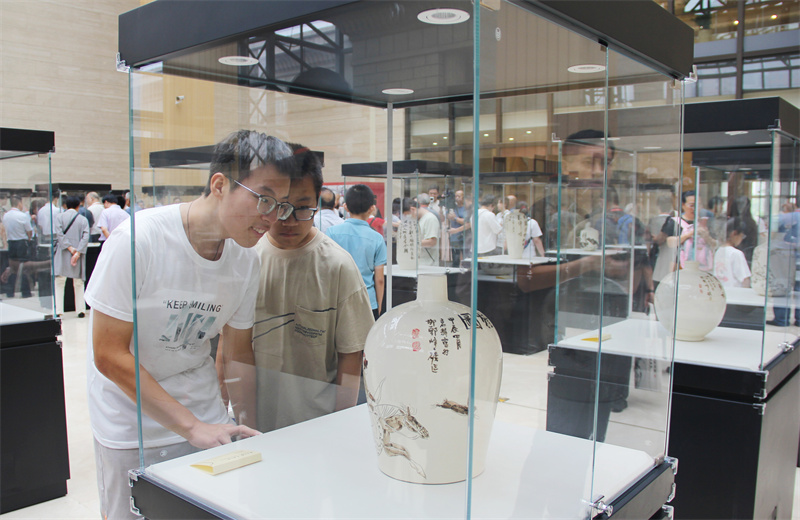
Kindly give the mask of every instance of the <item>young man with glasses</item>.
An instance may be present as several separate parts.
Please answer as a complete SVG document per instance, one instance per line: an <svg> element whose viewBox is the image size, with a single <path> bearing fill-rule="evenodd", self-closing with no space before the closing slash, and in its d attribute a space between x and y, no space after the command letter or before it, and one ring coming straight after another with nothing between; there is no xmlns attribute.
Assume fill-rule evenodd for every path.
<svg viewBox="0 0 800 520"><path fill-rule="evenodd" d="M233 424L222 400L209 340L222 332L226 351L240 363L230 368L240 383L228 387L230 395L255 395L251 340L259 267L257 255L251 249L286 208L276 202L288 196L290 166L281 163L292 160L292 150L283 141L257 132L237 131L216 146L209 179L203 195L194 201L140 211L113 231L100 254L85 296L92 308L88 376L89 415L93 431L102 517L116 520L139 517L131 513L127 470L140 467L137 410L137 385L140 393L144 466L259 433L243 424ZM237 398L239 417L247 418L247 400ZM131 266L132 246L135 254L135 278ZM138 359L133 355L138 346Z"/></svg>
<svg viewBox="0 0 800 520"><path fill-rule="evenodd" d="M367 290L358 267L349 253L312 225L323 180L320 162L314 153L293 144L295 167L287 202L280 205L277 221L270 223L268 234L255 246L261 260L253 346L257 369L257 426L260 431L269 431L314 418L355 405L358 394L362 353L367 334L374 321Z"/></svg>

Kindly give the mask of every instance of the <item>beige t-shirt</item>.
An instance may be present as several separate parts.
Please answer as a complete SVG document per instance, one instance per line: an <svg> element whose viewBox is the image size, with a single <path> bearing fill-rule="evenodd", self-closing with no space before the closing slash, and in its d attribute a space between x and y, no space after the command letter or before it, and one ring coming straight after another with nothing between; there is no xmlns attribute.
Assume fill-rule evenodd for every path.
<svg viewBox="0 0 800 520"><path fill-rule="evenodd" d="M261 260L261 268L254 331L254 348L257 370L258 406L258 430L269 431L334 412L336 394L335 383L339 353L351 353L363 350L367 335L374 321L368 294L359 270L349 253L324 234L318 232L310 242L299 249L285 250L275 248L265 235L255 248Z"/></svg>

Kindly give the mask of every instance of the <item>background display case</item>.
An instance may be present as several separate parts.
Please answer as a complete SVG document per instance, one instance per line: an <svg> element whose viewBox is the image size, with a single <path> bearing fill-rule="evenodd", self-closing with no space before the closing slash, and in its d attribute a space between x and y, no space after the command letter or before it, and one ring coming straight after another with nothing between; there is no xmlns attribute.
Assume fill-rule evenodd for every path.
<svg viewBox="0 0 800 520"><path fill-rule="evenodd" d="M165 461L142 408L141 464L132 474L133 505L147 518L369 517L648 518L668 515L676 463L667 456L673 338L648 310L652 293L645 243L635 222L654 216L653 186L677 197L682 185L682 80L691 67L692 31L652 2L352 2L205 2L193 4L157 1L120 16L120 69L130 74L133 192L139 201L181 185L189 203L210 176L195 163L189 168L168 168L152 159L160 153L211 146L238 129L254 129L323 153L326 185L381 182L384 218L389 217L393 199L429 192L433 178L441 196L440 208L463 207L462 243L442 240L456 228L442 217L430 265L417 264L405 278L439 270L449 276L449 298L468 305L471 331L488 315L506 347L502 386L484 473L455 483L433 486L397 481L379 472L366 403L282 427L269 426L263 435ZM543 236L541 252L514 260L479 206L509 204L508 196L516 197L515 210L538 223ZM218 476L207 475L191 465L238 448L260 451L264 461ZM188 299L174 310L174 327L165 341L182 345L207 330ZM311 392L328 395L338 388L299 377L290 370L258 368L255 377L294 387L293 399ZM621 334L607 332L620 322L638 326L627 338L639 346L635 353L605 350ZM294 405L288 395L259 390L259 399L274 409ZM574 235L588 228L596 230L596 249L585 248ZM150 325L140 318L134 324L141 350ZM254 343L271 333L270 324L256 322ZM285 286L273 285L267 297L280 302ZM466 419L476 419L475 404L465 398ZM378 176L351 168L378 163ZM154 373L160 369L140 354L141 366ZM442 162L450 168L446 175L426 169ZM459 435L470 439L470 423L465 421ZM392 288L395 266L389 264L387 286ZM474 367L462 379L478 384ZM474 462L475 450L467 449L462 458ZM136 303L146 310L158 297ZM672 41L669 52L654 41ZM218 281L234 287L235 278ZM238 398L230 393L235 414Z"/></svg>
<svg viewBox="0 0 800 520"><path fill-rule="evenodd" d="M56 339L61 330L54 311L50 227L37 224L37 211L51 200L50 154L55 151L53 132L7 128L0 129L0 243L0 402L0 514L65 495L69 470L61 345ZM34 428L21 428L20 424L30 424L31 410L36 410L38 425Z"/></svg>
<svg viewBox="0 0 800 520"><path fill-rule="evenodd" d="M699 222L707 232L697 244L716 248L714 269L726 288L727 306L721 325L700 344L676 341L669 453L681 460L681 470L675 480L681 491L673 502L681 518L757 518L790 516L800 428L800 414L796 401L800 386L797 375L800 357L796 349L798 322L792 313L795 303L797 241L794 224L799 220L795 209L800 162L798 110L779 98L704 103L686 106L685 145L692 168L687 170L686 185L697 193L695 201ZM729 239L730 227L745 235L736 248L745 272L726 267L725 254L734 248L720 249ZM739 454L733 458L722 455L720 451ZM749 274L749 284L740 282ZM730 493L719 493L720 489L734 490Z"/></svg>

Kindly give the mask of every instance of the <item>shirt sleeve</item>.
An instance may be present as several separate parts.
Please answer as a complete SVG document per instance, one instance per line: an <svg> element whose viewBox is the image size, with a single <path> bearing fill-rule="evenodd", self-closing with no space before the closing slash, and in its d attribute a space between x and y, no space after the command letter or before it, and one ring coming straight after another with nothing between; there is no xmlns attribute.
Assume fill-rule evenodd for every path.
<svg viewBox="0 0 800 520"><path fill-rule="evenodd" d="M250 329L254 324L256 302L259 284L260 265L258 258L254 258L248 279L245 285L245 294L239 307L230 319L227 324L232 327L238 329Z"/></svg>
<svg viewBox="0 0 800 520"><path fill-rule="evenodd" d="M374 261L374 266L378 267L379 266L386 265L387 261L387 251L385 242L380 241L377 249L376 250Z"/></svg>

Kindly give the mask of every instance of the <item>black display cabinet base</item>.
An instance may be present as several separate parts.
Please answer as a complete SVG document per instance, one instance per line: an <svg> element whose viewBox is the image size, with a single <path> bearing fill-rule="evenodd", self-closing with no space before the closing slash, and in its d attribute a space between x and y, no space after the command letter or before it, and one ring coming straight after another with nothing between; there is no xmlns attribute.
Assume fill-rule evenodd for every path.
<svg viewBox="0 0 800 520"><path fill-rule="evenodd" d="M63 496L67 493L66 480L70 478L69 468L61 345L55 340L60 331L60 323L54 320L0 326L0 514Z"/></svg>
<svg viewBox="0 0 800 520"><path fill-rule="evenodd" d="M800 392L800 350L795 349L781 355L761 372L738 371L714 367L676 363L674 369L674 386L669 439L669 453L680 460L680 470L676 477L675 518L679 520L712 519L791 519L798 452L798 435L800 431L800 408L797 403Z"/></svg>

